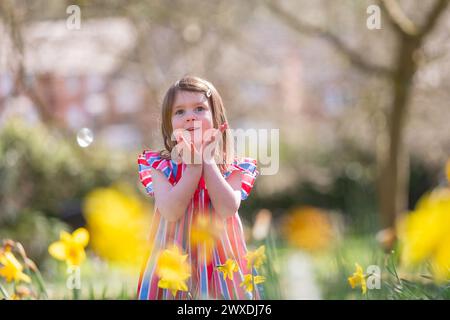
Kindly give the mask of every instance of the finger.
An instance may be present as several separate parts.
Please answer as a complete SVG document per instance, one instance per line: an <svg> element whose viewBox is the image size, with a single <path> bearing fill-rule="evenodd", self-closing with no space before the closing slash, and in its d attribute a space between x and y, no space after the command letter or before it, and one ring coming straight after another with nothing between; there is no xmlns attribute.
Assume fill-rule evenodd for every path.
<svg viewBox="0 0 450 320"><path fill-rule="evenodd" d="M176 137L177 139L177 145L176 143L175 147L181 149L183 148L183 145L187 144L184 142L186 141L184 141L182 136L178 136Z"/></svg>
<svg viewBox="0 0 450 320"><path fill-rule="evenodd" d="M203 136L203 143L201 144L205 145L209 143L211 139L212 134L213 135L209 130L205 132Z"/></svg>
<svg viewBox="0 0 450 320"><path fill-rule="evenodd" d="M218 133L214 132L214 134L210 135L206 141L208 144L212 142L215 138L215 135Z"/></svg>
<svg viewBox="0 0 450 320"><path fill-rule="evenodd" d="M189 152L190 150L191 152L190 145L186 140L182 134L180 137L180 141L176 146L178 149L178 154L180 155L182 154L184 149L187 148Z"/></svg>
<svg viewBox="0 0 450 320"><path fill-rule="evenodd" d="M181 140L180 138L180 140L175 146L176 151L179 157L180 156L181 156L183 152L183 144L184 144Z"/></svg>
<svg viewBox="0 0 450 320"><path fill-rule="evenodd" d="M197 160L198 155L197 157L198 152L193 142L191 142L191 158L192 162L191 163L195 164Z"/></svg>
<svg viewBox="0 0 450 320"><path fill-rule="evenodd" d="M191 145L186 141L186 140L184 136L185 135L181 135L181 141L187 146Z"/></svg>
<svg viewBox="0 0 450 320"><path fill-rule="evenodd" d="M195 153L197 152L197 150L193 142L190 143L192 144L190 144L192 152Z"/></svg>
<svg viewBox="0 0 450 320"><path fill-rule="evenodd" d="M180 142L181 138L181 137L183 134L180 130L176 130L174 133L174 135L176 139L177 142Z"/></svg>
<svg viewBox="0 0 450 320"><path fill-rule="evenodd" d="M205 146L209 145L215 141L216 140L216 136L214 135L210 136L207 140L204 141L203 146Z"/></svg>

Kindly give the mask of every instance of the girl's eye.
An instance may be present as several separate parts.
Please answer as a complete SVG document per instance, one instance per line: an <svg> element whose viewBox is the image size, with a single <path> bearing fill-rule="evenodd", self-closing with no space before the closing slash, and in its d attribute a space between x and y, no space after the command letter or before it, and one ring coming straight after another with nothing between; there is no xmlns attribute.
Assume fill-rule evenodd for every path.
<svg viewBox="0 0 450 320"><path fill-rule="evenodd" d="M184 110L180 109L178 109L175 113L175 115L182 115L184 112Z"/></svg>
<svg viewBox="0 0 450 320"><path fill-rule="evenodd" d="M197 112L201 112L205 110L206 109L202 106L198 106L196 109Z"/></svg>

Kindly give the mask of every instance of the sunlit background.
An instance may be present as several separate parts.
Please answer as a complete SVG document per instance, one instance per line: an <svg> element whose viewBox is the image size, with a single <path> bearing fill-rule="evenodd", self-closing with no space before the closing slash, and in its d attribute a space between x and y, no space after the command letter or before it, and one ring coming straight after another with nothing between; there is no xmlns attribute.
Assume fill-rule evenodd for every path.
<svg viewBox="0 0 450 320"><path fill-rule="evenodd" d="M240 212L249 249L265 248L264 291L267 299L449 299L450 261L450 31L450 7L447 1L353 1L347 0L293 1L123 1L1 0L0 5L0 242L0 297L15 299L135 299L139 270L146 251L154 199L148 196L139 180L137 158L141 150L162 148L160 106L166 89L179 78L188 73L208 79L217 87L223 98L231 128L280 129L279 149L271 152L280 157L277 175L260 175L249 198L241 203ZM72 290L70 266L80 266L81 290ZM372 28L370 23L379 18L379 28ZM77 5L78 11L68 10L69 5Z"/></svg>

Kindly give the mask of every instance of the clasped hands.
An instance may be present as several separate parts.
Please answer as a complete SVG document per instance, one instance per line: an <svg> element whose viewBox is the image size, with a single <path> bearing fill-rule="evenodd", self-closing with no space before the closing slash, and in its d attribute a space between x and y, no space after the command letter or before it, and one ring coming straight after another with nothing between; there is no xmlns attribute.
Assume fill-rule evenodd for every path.
<svg viewBox="0 0 450 320"><path fill-rule="evenodd" d="M202 132L202 139L199 150L189 136L185 137L185 130L175 130L174 135L177 143L172 152L172 157L174 154L177 159L181 158L185 164L201 165L204 163L211 163L214 157L216 147L221 138L222 133L228 128L228 124L224 123L217 129L214 128L206 130L206 132ZM194 134L194 140L196 137Z"/></svg>

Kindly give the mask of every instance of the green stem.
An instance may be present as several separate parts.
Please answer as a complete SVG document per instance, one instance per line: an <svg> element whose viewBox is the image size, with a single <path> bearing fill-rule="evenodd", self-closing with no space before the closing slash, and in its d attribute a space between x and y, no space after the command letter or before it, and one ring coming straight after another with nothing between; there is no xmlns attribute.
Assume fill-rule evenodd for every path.
<svg viewBox="0 0 450 320"><path fill-rule="evenodd" d="M95 292L94 287L92 283L90 283L89 288L89 299L91 300L95 300Z"/></svg>
<svg viewBox="0 0 450 320"><path fill-rule="evenodd" d="M48 297L48 295L43 278L39 270L35 270L34 272L38 285L40 291L43 295L46 300Z"/></svg>
<svg viewBox="0 0 450 320"><path fill-rule="evenodd" d="M252 261L251 271L252 285L252 295L253 293L252 299L255 300L256 300L256 296L255 298L256 292L254 278L254 262Z"/></svg>
<svg viewBox="0 0 450 320"><path fill-rule="evenodd" d="M0 284L0 291L4 297L4 298L9 300L10 298L10 297L6 289Z"/></svg>
<svg viewBox="0 0 450 320"><path fill-rule="evenodd" d="M107 290L107 286L106 284L103 288L102 293L102 300L105 300L106 298Z"/></svg>
<svg viewBox="0 0 450 320"><path fill-rule="evenodd" d="M73 296L73 300L79 300L79 291L81 290L74 288L72 290Z"/></svg>
<svg viewBox="0 0 450 320"><path fill-rule="evenodd" d="M275 295L276 299L281 299L281 290L280 286L278 273L275 269L275 265L279 261L272 229L270 227L268 236L266 239L266 244L268 248L268 257L267 268L269 272L269 276L272 284L275 289ZM267 295L266 291L264 295Z"/></svg>

